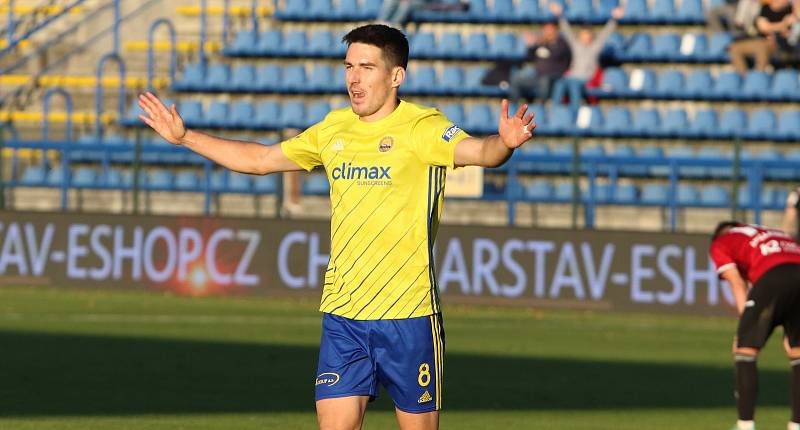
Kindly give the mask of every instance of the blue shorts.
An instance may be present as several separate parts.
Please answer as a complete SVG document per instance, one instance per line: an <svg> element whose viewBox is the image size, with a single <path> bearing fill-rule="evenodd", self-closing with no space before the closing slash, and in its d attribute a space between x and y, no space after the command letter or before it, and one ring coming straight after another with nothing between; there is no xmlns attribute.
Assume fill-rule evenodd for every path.
<svg viewBox="0 0 800 430"><path fill-rule="evenodd" d="M385 387L394 401L396 407L404 412L419 413L441 410L442 401L441 385L442 381L444 347L444 333L440 315L435 315L408 319L386 320L354 320L326 313L323 317L319 360L315 392L316 400L352 396L368 396L373 400L378 396L378 383Z"/></svg>

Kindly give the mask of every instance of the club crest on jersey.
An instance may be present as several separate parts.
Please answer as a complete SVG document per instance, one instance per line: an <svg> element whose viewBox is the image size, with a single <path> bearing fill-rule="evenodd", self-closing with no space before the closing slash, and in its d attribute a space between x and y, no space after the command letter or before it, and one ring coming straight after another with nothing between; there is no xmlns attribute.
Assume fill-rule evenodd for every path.
<svg viewBox="0 0 800 430"><path fill-rule="evenodd" d="M393 146L394 142L392 137L390 136L384 136L380 141L378 146L378 150L381 152L388 152Z"/></svg>
<svg viewBox="0 0 800 430"><path fill-rule="evenodd" d="M331 372L325 372L317 376L315 385L317 386L321 385L325 385L329 387L334 385L339 382L340 378L339 374Z"/></svg>
<svg viewBox="0 0 800 430"><path fill-rule="evenodd" d="M339 139L338 139L332 144L331 149L334 151L341 151L344 149L344 145L342 141Z"/></svg>
<svg viewBox="0 0 800 430"><path fill-rule="evenodd" d="M459 127L455 125L451 125L450 127L446 129L442 136L442 138L445 142L449 142L457 133L461 131Z"/></svg>

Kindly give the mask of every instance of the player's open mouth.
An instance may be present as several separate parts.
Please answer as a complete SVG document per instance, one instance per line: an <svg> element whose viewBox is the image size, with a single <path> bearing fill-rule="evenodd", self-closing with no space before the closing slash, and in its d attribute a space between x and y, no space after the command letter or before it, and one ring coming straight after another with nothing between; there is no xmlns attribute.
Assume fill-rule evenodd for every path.
<svg viewBox="0 0 800 430"><path fill-rule="evenodd" d="M353 100L357 100L359 101L363 99L366 95L366 93L362 91L351 90L351 97Z"/></svg>

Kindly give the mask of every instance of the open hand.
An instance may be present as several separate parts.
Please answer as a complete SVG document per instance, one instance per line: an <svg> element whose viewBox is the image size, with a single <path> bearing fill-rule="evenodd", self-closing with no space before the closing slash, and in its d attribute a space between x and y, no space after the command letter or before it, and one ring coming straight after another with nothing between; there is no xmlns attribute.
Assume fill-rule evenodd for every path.
<svg viewBox="0 0 800 430"><path fill-rule="evenodd" d="M505 146L511 149L517 148L532 138L532 134L537 124L532 123L534 113L526 113L529 105L523 104L513 116L509 116L509 103L507 99L503 99L501 103L501 110L498 128L499 135Z"/></svg>
<svg viewBox="0 0 800 430"><path fill-rule="evenodd" d="M549 4L549 9L552 14L557 17L561 16L563 12L563 7L559 4L554 2Z"/></svg>
<svg viewBox="0 0 800 430"><path fill-rule="evenodd" d="M624 15L624 8L621 6L619 6L614 8L611 12L611 17L616 20L620 20Z"/></svg>
<svg viewBox="0 0 800 430"><path fill-rule="evenodd" d="M156 96L149 92L139 95L138 105L144 110L147 115L139 115L139 119L148 125L167 141L173 144L180 145L183 138L187 132L182 119L178 113L174 104L168 109Z"/></svg>

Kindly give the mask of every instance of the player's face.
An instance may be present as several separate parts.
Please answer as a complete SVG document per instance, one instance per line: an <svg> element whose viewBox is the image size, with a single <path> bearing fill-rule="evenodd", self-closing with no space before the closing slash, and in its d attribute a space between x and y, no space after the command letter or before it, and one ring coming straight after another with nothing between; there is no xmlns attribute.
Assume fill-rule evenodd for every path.
<svg viewBox="0 0 800 430"><path fill-rule="evenodd" d="M369 121L381 119L393 111L396 105L397 89L404 78L404 70L399 67L389 67L384 59L381 48L375 46L361 43L353 43L348 48L345 60L345 80L351 102L352 110L364 120Z"/></svg>

